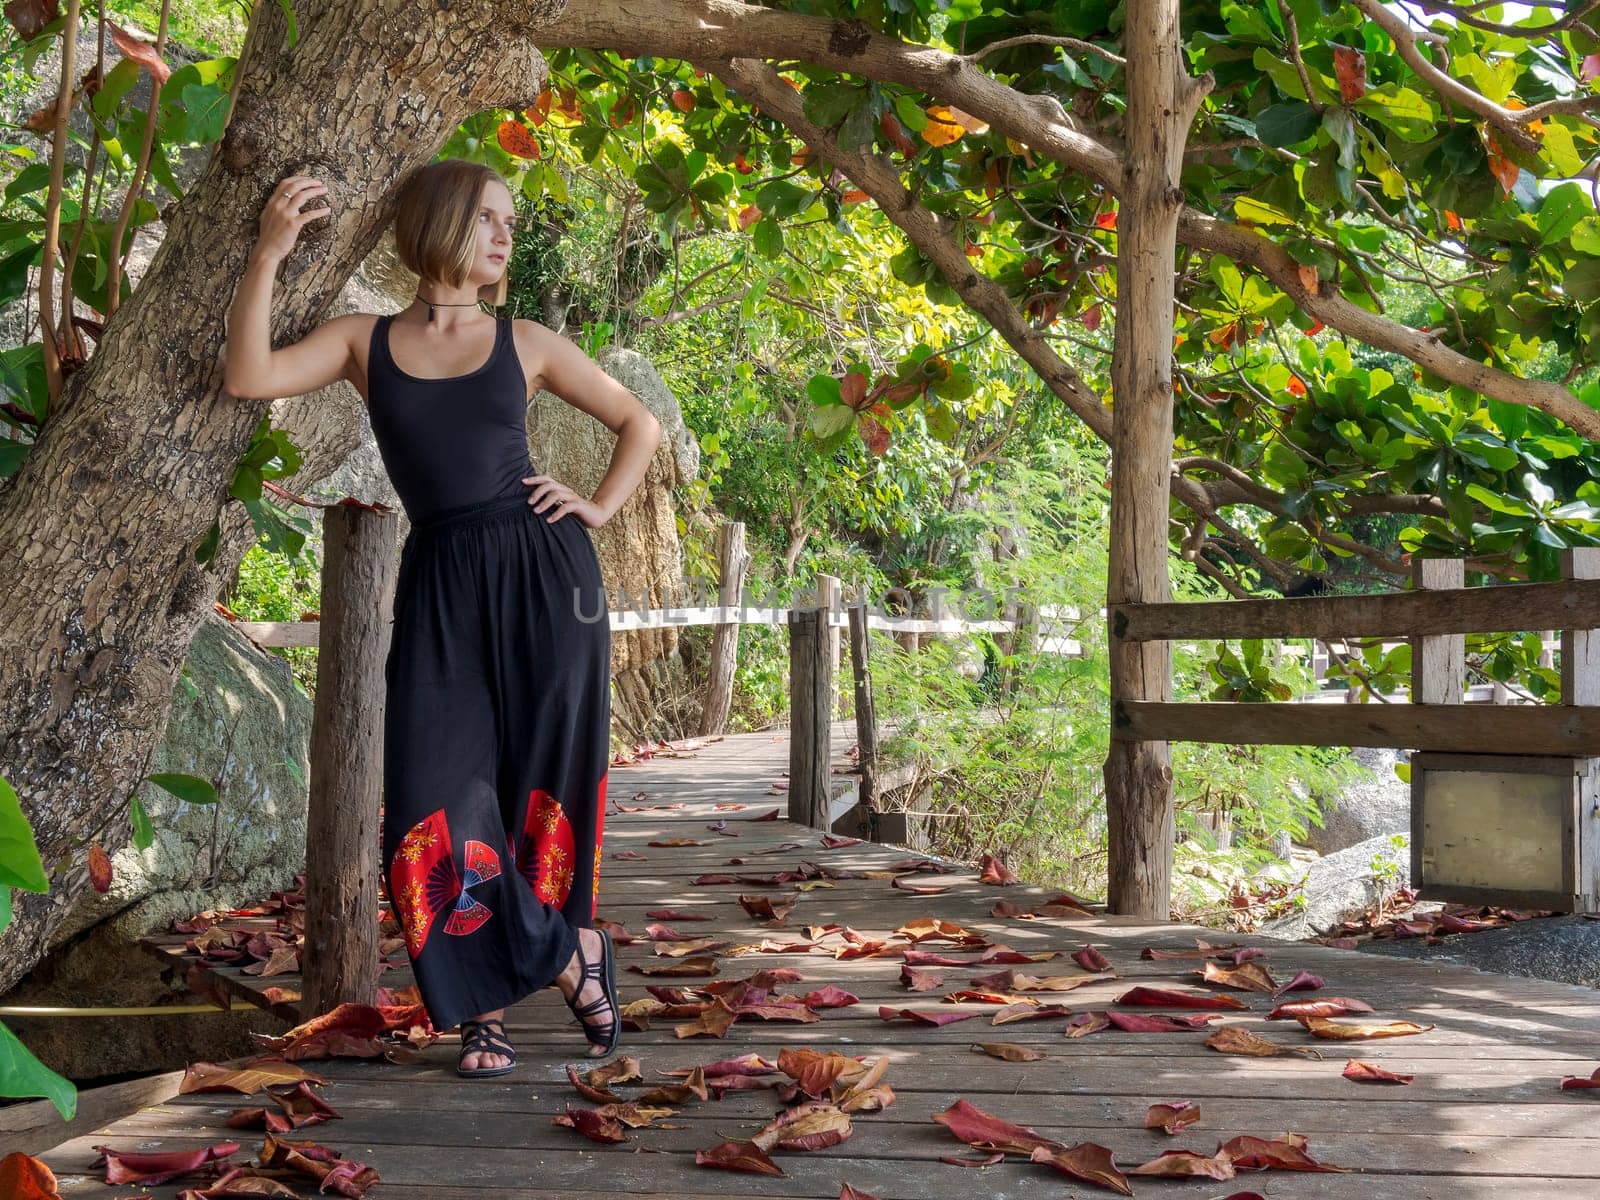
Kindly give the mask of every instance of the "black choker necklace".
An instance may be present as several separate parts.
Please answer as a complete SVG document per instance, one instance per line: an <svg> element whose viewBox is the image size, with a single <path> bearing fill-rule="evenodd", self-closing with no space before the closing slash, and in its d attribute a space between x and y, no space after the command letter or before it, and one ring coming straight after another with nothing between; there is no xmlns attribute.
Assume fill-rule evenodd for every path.
<svg viewBox="0 0 1600 1200"><path fill-rule="evenodd" d="M427 321L433 322L435 318L435 308L455 306L466 307L475 307L479 306L480 301L466 302L435 302L425 299L418 294L413 298L423 301L428 307Z"/></svg>

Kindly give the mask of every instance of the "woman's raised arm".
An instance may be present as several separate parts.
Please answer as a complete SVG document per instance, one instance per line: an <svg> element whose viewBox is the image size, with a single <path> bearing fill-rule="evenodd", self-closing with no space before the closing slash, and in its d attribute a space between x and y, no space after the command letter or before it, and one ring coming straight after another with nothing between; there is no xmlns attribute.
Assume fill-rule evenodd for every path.
<svg viewBox="0 0 1600 1200"><path fill-rule="evenodd" d="M277 185L261 216L260 233L229 309L224 357L224 389L237 398L270 399L307 393L348 375L354 330L365 327L367 317L350 314L322 323L299 342L273 351L270 342L270 315L273 285L278 266L294 247L300 229L310 221L329 215L327 206L303 211L301 205L328 190L319 180L305 176L290 176Z"/></svg>

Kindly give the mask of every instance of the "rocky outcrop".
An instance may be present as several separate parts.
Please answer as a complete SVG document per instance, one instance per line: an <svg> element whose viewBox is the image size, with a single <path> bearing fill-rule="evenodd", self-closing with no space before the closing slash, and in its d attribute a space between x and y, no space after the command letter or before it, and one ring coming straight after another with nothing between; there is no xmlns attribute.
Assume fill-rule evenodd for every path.
<svg viewBox="0 0 1600 1200"><path fill-rule="evenodd" d="M1302 907L1288 916L1261 926L1260 934L1297 940L1328 933L1346 920L1353 919L1373 909L1408 880L1410 868L1408 835L1375 837L1313 862L1301 883Z"/></svg>
<svg viewBox="0 0 1600 1200"><path fill-rule="evenodd" d="M88 891L67 916L58 948L5 997L8 1004L35 1006L124 1007L193 1002L182 981L163 981L160 963L136 945L140 936L202 909L244 905L292 884L304 861L311 701L296 685L284 660L262 653L220 616L204 620L191 645L165 737L152 755L148 773L179 772L213 780L220 798L216 806L189 804L147 782L138 792L154 826L154 843L143 851L129 844L112 855L112 884L105 894ZM29 1048L50 1066L73 1079L181 1067L203 1047L203 1057L250 1051L247 1030L277 1028L271 1017L240 1013L167 1018L35 1019L16 1023Z"/></svg>
<svg viewBox="0 0 1600 1200"><path fill-rule="evenodd" d="M1324 814L1323 826L1309 830L1305 842L1321 854L1330 855L1375 837L1410 833L1411 798L1409 786L1394 773L1398 757L1394 750L1358 747L1350 751L1351 757L1360 767L1336 795L1319 798Z"/></svg>

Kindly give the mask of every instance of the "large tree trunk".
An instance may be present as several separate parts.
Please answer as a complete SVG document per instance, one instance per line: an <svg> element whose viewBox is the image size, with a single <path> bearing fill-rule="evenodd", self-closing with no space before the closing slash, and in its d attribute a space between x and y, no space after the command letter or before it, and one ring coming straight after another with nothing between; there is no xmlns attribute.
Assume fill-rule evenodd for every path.
<svg viewBox="0 0 1600 1200"><path fill-rule="evenodd" d="M476 111L530 105L547 77L534 28L560 10L563 0L525 0L514 7L485 0L442 6L362 0L296 0L300 40L289 48L280 6L261 4L239 68L242 74L229 127L203 177L176 207L167 237L132 299L117 312L92 360L74 376L23 469L0 500L0 710L6 715L0 770L20 794L52 878L47 896L18 893L14 922L0 943L0 992L13 983L44 950L58 915L84 884L86 843L96 838L112 850L127 837L122 819L94 833L140 779L147 753L163 735L175 678L194 630L248 541L225 492L267 403L220 393L224 316L256 233L261 206L275 184L289 173L312 173L327 182L336 215L307 229L283 273L272 328L278 345L303 336L322 316L343 282L372 247L389 217L391 187L406 170L429 160L458 124ZM194 563L192 550L224 507L234 535L207 570Z"/></svg>
<svg viewBox="0 0 1600 1200"><path fill-rule="evenodd" d="M1172 350L1174 331L1176 231L1184 195L1177 184L1189 122L1209 83L1190 79L1182 68L1177 0L1135 0L1129 5L1125 27L1128 91L1126 166L1118 218L1117 320L1113 355L1113 438L1108 604L1170 600L1167 564L1170 466L1173 435ZM1108 824L1108 906L1112 912L1161 921L1168 919L1174 838L1169 745L1113 738L1104 770ZM1113 633L1110 643L1111 700L1169 700L1171 685L1171 650L1166 642L1124 642Z"/></svg>

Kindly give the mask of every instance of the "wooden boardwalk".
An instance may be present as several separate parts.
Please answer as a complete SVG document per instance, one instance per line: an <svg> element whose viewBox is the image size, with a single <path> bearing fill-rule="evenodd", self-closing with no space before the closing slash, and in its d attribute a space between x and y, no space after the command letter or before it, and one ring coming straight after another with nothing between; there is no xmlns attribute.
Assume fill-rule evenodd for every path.
<svg viewBox="0 0 1600 1200"><path fill-rule="evenodd" d="M769 929L745 913L738 895L793 893L794 886L692 885L701 872L764 873L814 862L833 869L886 868L910 851L863 842L826 850L815 831L785 822L742 821L786 801L769 786L786 767L786 740L765 734L722 739L689 756L612 769L609 797L624 804L683 802L684 807L609 814L606 824L600 914L636 937L618 950L624 1003L644 997L646 982L693 986L704 979L649 979L625 968L657 960L645 931L650 907L705 911L712 919L677 927L741 944L803 939L806 926L838 922L876 939L917 918L937 917L1021 951L1059 950L1059 959L1014 969L1047 976L1079 972L1068 955L1089 942L1100 948L1118 975L1041 1001L1100 1011L1135 984L1193 989L1199 960L1145 961L1142 948L1194 949L1197 938L1259 946L1280 983L1304 968L1325 977L1326 988L1285 997L1357 996L1378 1010L1368 1021L1409 1020L1436 1026L1422 1035L1352 1043L1315 1040L1293 1022L1265 1022L1269 996L1231 991L1249 1007L1212 1025L1240 1025L1283 1044L1314 1047L1324 1058L1225 1056L1204 1047L1205 1033L1149 1034L1109 1031L1069 1040L1062 1017L990 1026L993 1005L959 1005L982 1016L940 1027L879 1019L878 1007L950 1008L940 995L1003 966L944 967L939 991L912 994L900 982L902 940L882 957L835 959L836 934L811 952L720 957L719 980L781 966L801 972L795 995L833 983L861 997L857 1006L821 1010L815 1024L739 1020L723 1038L675 1038L672 1019L624 1036L620 1053L640 1058L647 1086L673 1081L659 1073L754 1052L773 1060L788 1046L887 1057L892 1106L855 1116L852 1137L826 1150L772 1153L782 1178L697 1167L694 1150L751 1137L783 1106L766 1088L688 1104L659 1126L630 1130L626 1143L602 1146L550 1121L568 1105L590 1106L566 1081L567 1064L586 1070L580 1035L553 989L514 1007L507 1022L521 1060L514 1075L470 1082L454 1076L455 1038L433 1044L416 1065L340 1060L305 1063L330 1081L321 1094L344 1118L287 1135L322 1143L379 1171L371 1200L599 1200L625 1194L682 1198L837 1197L845 1183L885 1200L980 1196L1008 1200L1112 1195L1016 1157L979 1169L941 1163L940 1156L981 1157L929 1118L961 1100L1069 1145L1091 1141L1110 1148L1124 1169L1178 1147L1209 1154L1234 1135L1304 1134L1310 1155L1347 1173L1241 1172L1234 1181L1133 1179L1136 1196L1226 1197L1242 1192L1300 1200L1571 1200L1600 1194L1600 1091L1560 1091L1562 1076L1589 1076L1600 1064L1600 997L1586 989L1321 947L1101 917L1018 919L990 915L1001 898L1025 909L1056 893L1052 888L982 885L975 872L911 875L912 885L950 885L942 896L918 896L881 878L844 879L800 894L785 926ZM149 1151L240 1140L244 1161L262 1137L225 1126L230 1110L262 1102L227 1094L175 1096L43 1153L67 1197L176 1196L179 1182L148 1190L101 1185L90 1170L94 1144ZM1174 1137L1141 1128L1148 1104L1182 1099L1200 1103L1201 1121ZM1340 1076L1347 1057L1416 1076L1410 1087L1358 1084ZM980 1040L1023 1044L1045 1052L1042 1061L1006 1062L972 1050ZM650 840L692 837L702 846L651 848ZM944 942L925 941L917 948L977 958ZM265 984L297 988L298 976L277 976ZM392 988L410 981L397 969L382 978ZM705 827L722 818L730 838ZM614 858L630 848L645 859Z"/></svg>

